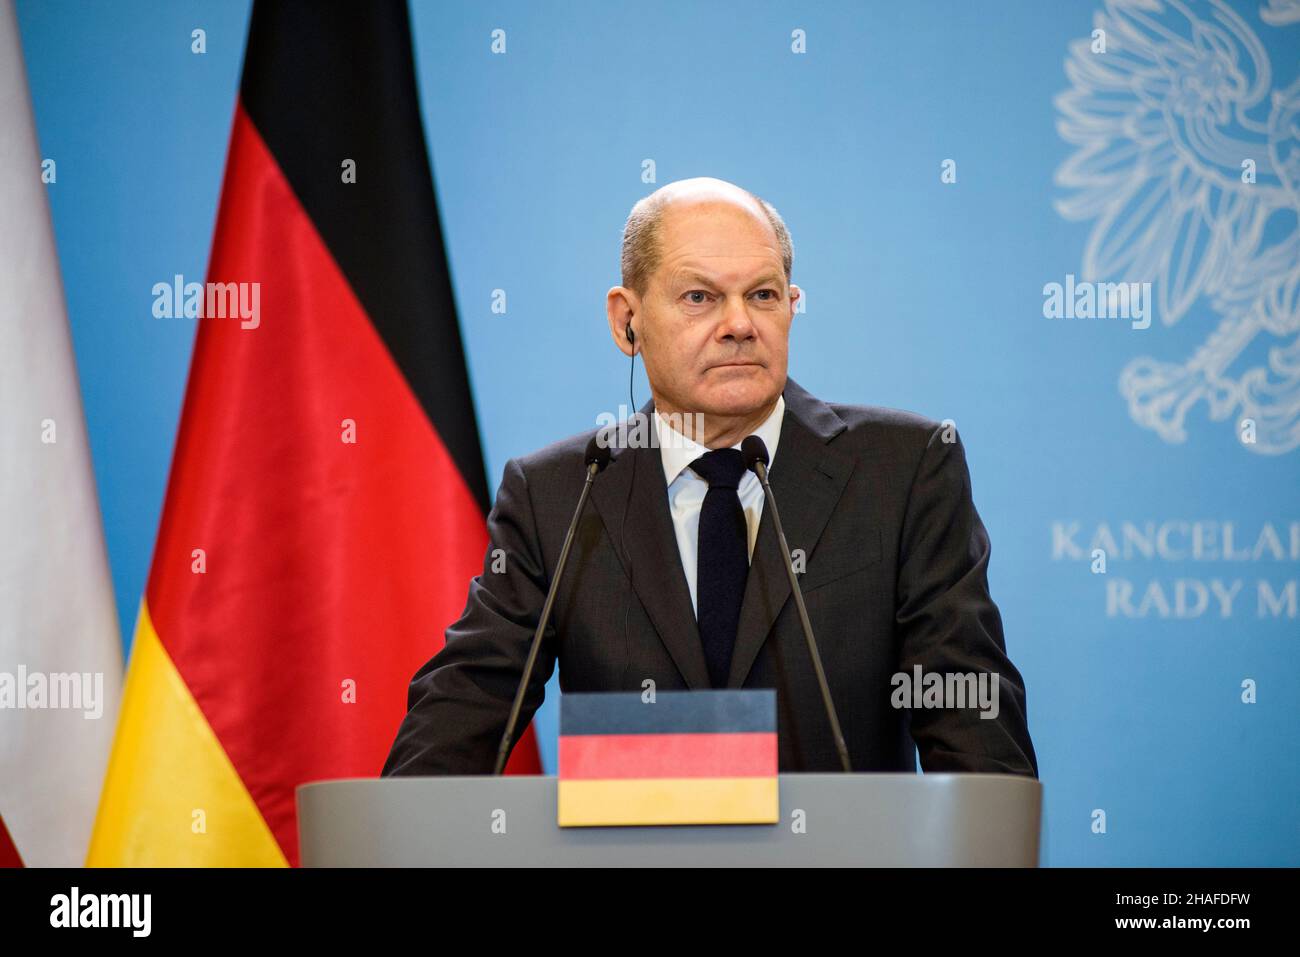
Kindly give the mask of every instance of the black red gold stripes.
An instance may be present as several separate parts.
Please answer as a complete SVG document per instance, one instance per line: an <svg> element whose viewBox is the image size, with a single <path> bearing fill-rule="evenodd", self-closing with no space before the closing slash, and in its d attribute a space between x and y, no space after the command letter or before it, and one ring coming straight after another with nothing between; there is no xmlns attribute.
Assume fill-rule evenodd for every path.
<svg viewBox="0 0 1300 957"><path fill-rule="evenodd" d="M559 748L559 823L563 826L669 824L774 823L778 818L777 781L778 759L774 690L718 690L690 692L660 692L649 701L639 693L567 694L562 697Z"/></svg>
<svg viewBox="0 0 1300 957"><path fill-rule="evenodd" d="M405 709L409 677L442 646L445 627L457 617L488 545L483 465L418 107L406 6L397 0L359 4L259 2L255 5L208 274L209 283L258 283L261 316L253 327L213 318L200 321L170 479L89 861L107 865L297 864L298 856L294 788L314 779L378 775ZM506 770L539 771L535 740L526 732ZM343 163L356 163L355 183L344 180Z"/></svg>

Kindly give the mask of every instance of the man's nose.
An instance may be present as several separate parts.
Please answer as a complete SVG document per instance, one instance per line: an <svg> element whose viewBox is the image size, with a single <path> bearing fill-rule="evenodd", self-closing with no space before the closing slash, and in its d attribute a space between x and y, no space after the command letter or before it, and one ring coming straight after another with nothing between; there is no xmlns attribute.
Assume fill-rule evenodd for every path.
<svg viewBox="0 0 1300 957"><path fill-rule="evenodd" d="M725 304L722 319L716 334L719 339L726 339L730 338L740 340L754 338L755 332L753 324L748 314L744 297L728 297Z"/></svg>

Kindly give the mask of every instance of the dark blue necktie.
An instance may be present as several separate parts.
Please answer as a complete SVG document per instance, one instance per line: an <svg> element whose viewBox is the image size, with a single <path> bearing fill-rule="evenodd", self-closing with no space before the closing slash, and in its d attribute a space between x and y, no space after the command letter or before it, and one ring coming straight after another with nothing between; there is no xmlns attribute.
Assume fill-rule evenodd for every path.
<svg viewBox="0 0 1300 957"><path fill-rule="evenodd" d="M742 452L728 448L708 452L691 464L692 470L710 484L700 511L697 562L697 621L712 687L725 687L736 640L741 607L749 567L746 518L738 494L738 485L745 472Z"/></svg>

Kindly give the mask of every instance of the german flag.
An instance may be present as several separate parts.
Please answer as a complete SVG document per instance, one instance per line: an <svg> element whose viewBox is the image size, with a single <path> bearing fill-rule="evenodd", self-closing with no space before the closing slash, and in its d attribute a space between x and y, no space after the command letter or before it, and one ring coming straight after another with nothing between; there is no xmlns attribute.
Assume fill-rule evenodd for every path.
<svg viewBox="0 0 1300 957"><path fill-rule="evenodd" d="M560 702L558 823L562 826L775 823L778 819L778 750L774 690L718 690L685 692L660 692L649 702L639 693L564 694Z"/></svg>
<svg viewBox="0 0 1300 957"><path fill-rule="evenodd" d="M22 859L10 836L2 818L0 818L0 867L23 867Z"/></svg>
<svg viewBox="0 0 1300 957"><path fill-rule="evenodd" d="M410 675L442 646L444 627L458 616L487 547L487 486L417 100L409 21L404 3L258 3L254 7L208 275L205 304L239 301L240 315L202 314L157 543L134 640L117 734L88 857L89 865L295 865L299 860L294 788L314 779L378 775L402 717ZM514 752L510 771L540 771L531 729Z"/></svg>

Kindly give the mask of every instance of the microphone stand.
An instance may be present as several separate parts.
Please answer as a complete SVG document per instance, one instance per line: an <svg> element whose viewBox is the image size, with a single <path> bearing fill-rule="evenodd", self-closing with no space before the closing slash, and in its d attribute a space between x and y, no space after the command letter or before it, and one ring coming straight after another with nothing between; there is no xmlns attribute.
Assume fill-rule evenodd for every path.
<svg viewBox="0 0 1300 957"><path fill-rule="evenodd" d="M499 745L493 776L500 776L503 772L513 745L513 735L518 722L527 688L540 650L543 635L550 618L557 591L563 575L576 530L596 475L607 465L610 458L610 450L598 434L591 439L586 450L587 474L578 503L568 528L530 649L504 732Z"/></svg>
<svg viewBox="0 0 1300 957"><path fill-rule="evenodd" d="M748 467L755 472L764 489L766 506L770 506L779 544L805 638L842 768L845 773L852 773L849 756L809 618L773 493L769 482L767 469L768 453L762 440L756 436L748 436L741 445Z"/></svg>

